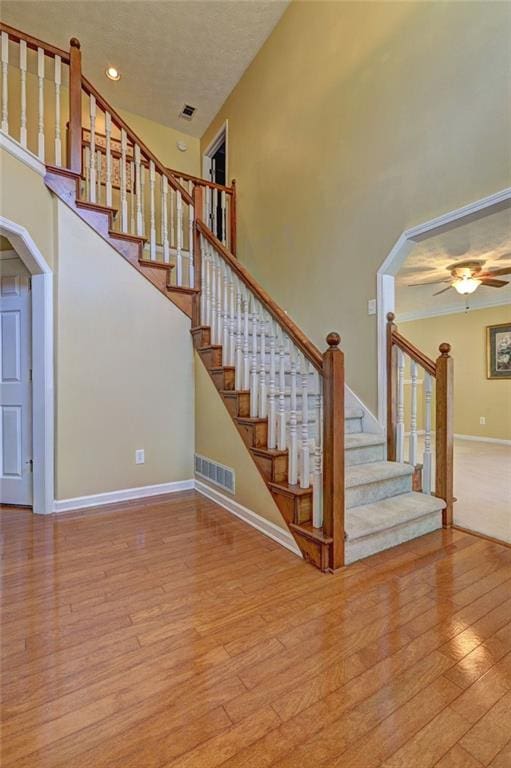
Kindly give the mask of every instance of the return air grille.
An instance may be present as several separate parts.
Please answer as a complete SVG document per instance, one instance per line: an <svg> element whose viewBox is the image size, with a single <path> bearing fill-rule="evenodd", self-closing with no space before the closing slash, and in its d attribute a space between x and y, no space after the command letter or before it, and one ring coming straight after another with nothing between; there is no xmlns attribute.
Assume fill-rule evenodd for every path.
<svg viewBox="0 0 511 768"><path fill-rule="evenodd" d="M235 493L235 475L234 470L197 454L195 456L195 474L224 489L233 494Z"/></svg>
<svg viewBox="0 0 511 768"><path fill-rule="evenodd" d="M194 107L186 103L183 107L182 111L180 112L179 117L191 121L196 110L196 107Z"/></svg>

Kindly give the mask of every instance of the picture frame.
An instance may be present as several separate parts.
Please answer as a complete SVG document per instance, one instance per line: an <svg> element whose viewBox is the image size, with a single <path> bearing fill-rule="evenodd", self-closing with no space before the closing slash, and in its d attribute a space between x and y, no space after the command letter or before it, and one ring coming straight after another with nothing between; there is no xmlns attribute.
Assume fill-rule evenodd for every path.
<svg viewBox="0 0 511 768"><path fill-rule="evenodd" d="M486 333L487 378L495 380L511 380L511 322L487 326Z"/></svg>

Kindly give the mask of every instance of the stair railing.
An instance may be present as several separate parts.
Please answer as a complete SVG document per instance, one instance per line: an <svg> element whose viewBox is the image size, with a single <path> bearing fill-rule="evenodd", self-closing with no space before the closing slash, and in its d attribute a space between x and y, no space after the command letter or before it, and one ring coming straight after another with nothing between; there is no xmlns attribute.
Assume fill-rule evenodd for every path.
<svg viewBox="0 0 511 768"><path fill-rule="evenodd" d="M65 131L66 109L63 98L63 88L69 84L71 65L71 54L0 22L1 76L1 130L34 154L42 161L59 167L63 165L62 139ZM37 98L27 99L27 91L36 90Z"/></svg>
<svg viewBox="0 0 511 768"><path fill-rule="evenodd" d="M394 322L394 313L388 313L387 318L387 455L389 461L407 462L415 468L414 489L437 496L445 501L446 506L443 512L443 524L446 528L453 524L453 360L450 356L450 344L442 343L439 347L440 354L435 362L400 334ZM424 435L422 461L419 461L419 433ZM433 431L435 436L434 447L435 468L433 477ZM419 420L421 416L423 421L421 430ZM408 450L406 450L406 437L408 437ZM422 399L422 409L418 406Z"/></svg>
<svg viewBox="0 0 511 768"><path fill-rule="evenodd" d="M197 294L192 323L195 327L206 326L210 328L212 345L222 345L224 366L234 368L235 390L250 392L250 419L268 419L268 448L273 451L288 451L288 483L305 490L312 486L312 526L332 539L329 564L331 571L344 565L344 363L338 334L332 333L327 338L328 348L323 355L285 312L270 297L239 262L214 235L201 219L196 219L196 241L197 277ZM201 187L196 188L196 209L201 210Z"/></svg>

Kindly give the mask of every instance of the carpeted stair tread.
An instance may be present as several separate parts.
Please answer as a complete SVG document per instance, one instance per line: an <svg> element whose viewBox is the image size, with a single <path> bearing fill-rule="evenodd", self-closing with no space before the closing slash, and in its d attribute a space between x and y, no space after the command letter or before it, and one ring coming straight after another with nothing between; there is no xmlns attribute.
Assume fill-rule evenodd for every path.
<svg viewBox="0 0 511 768"><path fill-rule="evenodd" d="M380 482L381 481L413 474L413 467L409 464L394 462L380 461L346 467L345 476L345 487L350 488L367 484Z"/></svg>
<svg viewBox="0 0 511 768"><path fill-rule="evenodd" d="M365 505L346 510L345 527L348 542L400 526L436 512L440 512L445 506L445 502L437 497L415 492L411 492L391 497Z"/></svg>

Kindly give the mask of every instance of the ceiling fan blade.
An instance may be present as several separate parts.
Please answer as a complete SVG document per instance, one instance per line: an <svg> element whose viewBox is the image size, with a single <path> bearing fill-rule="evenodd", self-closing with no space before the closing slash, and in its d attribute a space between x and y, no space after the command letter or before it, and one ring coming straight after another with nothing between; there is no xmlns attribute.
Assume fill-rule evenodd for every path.
<svg viewBox="0 0 511 768"><path fill-rule="evenodd" d="M475 276L478 278L495 277L501 275L506 275L511 274L511 266L507 266L509 267L505 267L480 273L481 274Z"/></svg>
<svg viewBox="0 0 511 768"><path fill-rule="evenodd" d="M486 286L499 288L509 284L509 281L500 280L484 278L481 281L482 285L486 285Z"/></svg>
<svg viewBox="0 0 511 768"><path fill-rule="evenodd" d="M441 290L433 294L435 296L437 296L446 292L450 290L451 286L450 284L448 287Z"/></svg>
<svg viewBox="0 0 511 768"><path fill-rule="evenodd" d="M440 279L438 280L430 281L417 283L407 284L407 287L416 287L426 285L430 285L443 283L450 282L449 280L444 280Z"/></svg>

